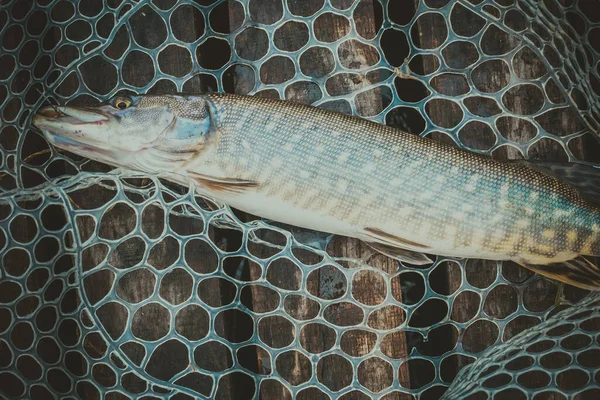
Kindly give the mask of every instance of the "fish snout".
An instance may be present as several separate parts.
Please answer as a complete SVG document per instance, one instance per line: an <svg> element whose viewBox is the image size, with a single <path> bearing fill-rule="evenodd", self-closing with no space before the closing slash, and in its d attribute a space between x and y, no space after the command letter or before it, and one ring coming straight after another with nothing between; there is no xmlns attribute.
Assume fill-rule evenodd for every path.
<svg viewBox="0 0 600 400"><path fill-rule="evenodd" d="M37 114L34 118L35 120L35 117L40 116L46 118L54 119L64 115L63 113L59 112L58 107L46 106L39 110Z"/></svg>
<svg viewBox="0 0 600 400"><path fill-rule="evenodd" d="M33 116L32 120L32 124L40 129L44 127L45 123L46 122L55 120L64 114L60 113L55 107L47 106L42 108Z"/></svg>
<svg viewBox="0 0 600 400"><path fill-rule="evenodd" d="M109 120L109 117L100 111L82 108L62 106L46 106L39 110L33 118L33 124L37 126L57 123L71 125L95 124L99 125Z"/></svg>

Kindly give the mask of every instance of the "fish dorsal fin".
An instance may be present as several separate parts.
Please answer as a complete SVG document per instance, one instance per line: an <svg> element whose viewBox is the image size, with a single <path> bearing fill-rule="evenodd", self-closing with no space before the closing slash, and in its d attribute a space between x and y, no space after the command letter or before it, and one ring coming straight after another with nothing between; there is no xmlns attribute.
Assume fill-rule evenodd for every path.
<svg viewBox="0 0 600 400"><path fill-rule="evenodd" d="M254 189L259 187L259 183L249 180L214 177L215 176L206 175L190 171L188 171L189 176L201 186L215 192L225 192L238 194L248 190Z"/></svg>
<svg viewBox="0 0 600 400"><path fill-rule="evenodd" d="M397 260L417 265L423 265L433 263L431 259L421 252L430 248L409 240L404 239L376 228L370 228L368 227L364 229L365 234L372 240L365 239L365 243L378 252Z"/></svg>
<svg viewBox="0 0 600 400"><path fill-rule="evenodd" d="M600 268L587 258L583 256L580 256L571 260L565 262L545 265L534 265L523 263L518 263L522 266L549 278L575 286L581 288L589 290L600 290Z"/></svg>
<svg viewBox="0 0 600 400"><path fill-rule="evenodd" d="M557 163L542 161L519 161L519 162L545 174L550 175L575 187L582 197L593 203L600 203L600 169L589 165L577 163L569 163L561 162Z"/></svg>

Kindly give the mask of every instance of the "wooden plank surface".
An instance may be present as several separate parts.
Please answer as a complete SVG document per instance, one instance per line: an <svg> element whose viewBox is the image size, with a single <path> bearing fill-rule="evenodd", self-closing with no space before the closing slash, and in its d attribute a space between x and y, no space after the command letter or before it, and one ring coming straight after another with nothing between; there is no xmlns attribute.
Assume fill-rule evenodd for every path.
<svg viewBox="0 0 600 400"><path fill-rule="evenodd" d="M317 354L331 346L331 333L322 326L312 324L298 330L282 317L258 327L261 340L276 347L297 338L304 348ZM384 256L376 255L369 258L368 263L382 273L371 271L357 275L352 283L354 297L364 305L380 304L385 295L380 281L395 272L397 264ZM381 25L380 3L367 0L362 2L354 22L363 37L372 38ZM394 379L394 371L375 361L370 366L359 371L358 381L375 391L387 388ZM122 71L123 81L141 84L155 73L148 62L148 56L138 52L127 59L130 67ZM373 252L358 240L336 237L327 250L332 256L361 258ZM429 20L419 20L416 26L417 45L435 48L444 40L439 26ZM189 13L179 13L170 20L171 24L181 27L179 34L195 38L208 21L202 20L190 9ZM357 43L352 43L346 49L342 63L358 70L372 63L375 54ZM262 348L252 347L238 356L239 362L263 372L276 368L275 360L269 360ZM360 355L368 353L374 344L370 336L353 331L342 337L343 348ZM347 367L342 363L330 359L328 364L323 363L316 373L319 380L334 385L336 379L347 380ZM571 150L578 158L599 160L598 142L587 135L574 141ZM401 332L383 339L387 354L393 354L395 359L405 357L410 350L406 333ZM275 301L272 295L258 285L250 285L243 304L257 310ZM393 308L387 308L366 318L374 326L396 326L404 321L405 315ZM306 360L297 354L290 353L288 365L282 365L279 373L300 381L306 377ZM556 142L544 141L532 150L529 157L562 160L566 154ZM386 101L380 92L373 91L361 97L357 106L364 115L375 115ZM488 298L484 307L492 313L501 313L513 300L514 292L509 290ZM289 391L275 380L266 380L258 390L263 398L291 398ZM290 296L280 301L293 308L295 315L313 315L315 304L306 299ZM454 108L432 107L429 116L440 125L452 126L456 118ZM227 250L234 250L240 247L239 236L223 230L215 230L213 238ZM161 66L176 74L185 74L189 67L186 57L175 56L162 60ZM475 280L484 285L496 272L495 266L485 262L473 264ZM506 125L506 138L519 143L529 140L528 131L513 121ZM246 70L239 70L239 80L233 75L226 78L225 87L239 93L248 93L248 82L242 79ZM229 289L222 283L211 288L207 301L222 305L230 296ZM450 288L460 286L461 276L449 270L437 276L438 281L429 283ZM238 26L240 10L230 3L230 12L219 14L218 26ZM316 31L315 35L326 37L343 36L348 27L339 21L331 26L323 25L323 31ZM228 380L219 389L219 395L223 398L243 397L234 380ZM151 41L159 34L153 24L137 21L136 33ZM125 28L124 33L116 38L108 51L117 53L127 47L132 33ZM407 364L403 364L398 375L400 385L408 389L416 378L412 376ZM107 325L108 331L121 329L126 310L119 308L114 310L112 322ZM534 68L541 68L534 58L519 59L516 68L523 72L535 73ZM331 280L331 274L325 270L315 281L312 290L320 294ZM302 40L296 36L302 33L291 31L279 38L279 45L292 47ZM356 76L344 78L336 83L340 86L360 86L356 79L369 83L369 77L359 72ZM493 154L499 159L513 159L523 157L515 148L503 148ZM516 281L529 277L525 271L505 265L501 271ZM400 302L406 300L399 278L389 282L394 298ZM90 293L105 293L112 283L108 280L98 279L91 284ZM556 288L552 285L545 285L528 295L553 298ZM155 93L173 93L176 86L164 80L151 90ZM210 80L200 77L187 87L193 90L215 86ZM437 341L432 347L444 348L458 339L454 333ZM273 283L292 284L297 275L270 276ZM251 253L262 259L273 254L271 248L256 246ZM250 327L239 325L239 321L225 320L223 329L229 332ZM489 73L489 85L505 79L503 71L491 69ZM40 140L25 148L24 157L46 148ZM483 135L468 142L474 148L489 146L489 139ZM531 325L531 321L524 319L513 324L511 336ZM493 324L482 325L478 333L481 337L493 337ZM447 363L448 370L458 371L466 360L457 358ZM453 318L463 319L470 312L468 305L453 311ZM160 248L154 256L158 259L166 259L172 249L166 246ZM249 268L248 278L252 281L261 278L261 270ZM511 104L513 111L526 113L529 103ZM62 91L76 90L77 82L67 80L61 87ZM123 228L124 218L115 218L109 229L117 230ZM424 58L419 67L426 71L434 66L432 59ZM91 220L81 220L80 231L85 232L93 228ZM105 166L93 162L86 165L87 170L106 170ZM282 70L272 72L268 79L278 81L277 74L286 75L289 71ZM580 291L568 288L567 295L574 299L581 295ZM292 93L295 100L309 101L310 97ZM243 213L237 213L242 219L247 221L257 218ZM274 233L265 233L274 243L281 239ZM447 55L454 58L468 57L458 51ZM509 46L511 41L498 40L498 47ZM68 165L61 164L56 174L67 171ZM174 223L176 228L187 228L187 222ZM120 261L126 262L127 254L125 250ZM444 134L436 133L438 139L448 138ZM400 15L391 15L391 19L402 19ZM467 340L477 341L479 337L474 336ZM200 62L207 55L199 54ZM79 98L78 103L90 100ZM94 71L101 77L103 71ZM160 327L146 326L150 330ZM179 284L186 283L183 277Z"/></svg>

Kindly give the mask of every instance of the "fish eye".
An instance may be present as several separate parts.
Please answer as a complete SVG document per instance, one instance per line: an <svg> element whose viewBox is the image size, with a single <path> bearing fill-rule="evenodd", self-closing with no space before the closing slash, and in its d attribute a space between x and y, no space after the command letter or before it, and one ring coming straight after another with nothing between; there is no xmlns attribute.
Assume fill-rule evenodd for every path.
<svg viewBox="0 0 600 400"><path fill-rule="evenodd" d="M123 110L128 108L131 105L132 101L126 98L117 98L114 103L114 107L120 110Z"/></svg>

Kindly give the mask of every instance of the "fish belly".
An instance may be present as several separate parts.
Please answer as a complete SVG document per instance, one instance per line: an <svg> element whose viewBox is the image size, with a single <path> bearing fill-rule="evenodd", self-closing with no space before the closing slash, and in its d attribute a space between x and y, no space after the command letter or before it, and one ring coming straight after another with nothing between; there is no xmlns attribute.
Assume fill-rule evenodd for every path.
<svg viewBox="0 0 600 400"><path fill-rule="evenodd" d="M336 218L321 211L299 207L292 202L255 192L249 192L227 198L225 202L231 206L240 210L272 220L281 222L289 225L351 237L356 237L361 236L358 227L344 220Z"/></svg>

